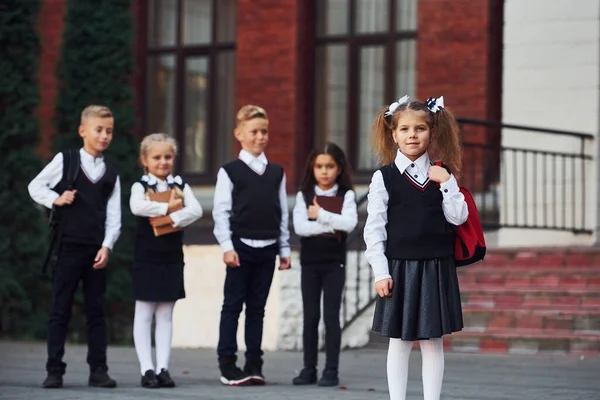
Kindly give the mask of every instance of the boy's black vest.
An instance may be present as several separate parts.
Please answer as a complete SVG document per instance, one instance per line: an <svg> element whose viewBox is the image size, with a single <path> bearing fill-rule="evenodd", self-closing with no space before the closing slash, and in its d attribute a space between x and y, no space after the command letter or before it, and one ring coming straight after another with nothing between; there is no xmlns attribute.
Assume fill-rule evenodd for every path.
<svg viewBox="0 0 600 400"><path fill-rule="evenodd" d="M407 176L407 172L401 174L394 162L380 169L389 195L388 208L387 238L385 254L390 259L406 259L411 260L441 258L452 256L454 251L454 234L451 226L445 218L442 207L443 197L435 182L429 181L422 189Z"/></svg>
<svg viewBox="0 0 600 400"><path fill-rule="evenodd" d="M316 264L335 263L346 264L346 246L347 232L337 232L337 236L327 235L308 236L300 238L301 247L300 252L300 261L302 265ZM310 193L303 193L304 200L308 209L314 197L314 190ZM347 191L339 189L335 196L344 198Z"/></svg>
<svg viewBox="0 0 600 400"><path fill-rule="evenodd" d="M278 164L268 163L263 174L259 175L241 160L237 159L224 165L223 167L233 184L232 201L232 209L230 219L230 227L232 236L258 240L279 239L282 214L279 193L280 187L284 174L284 169Z"/></svg>
<svg viewBox="0 0 600 400"><path fill-rule="evenodd" d="M178 231L157 237L155 236L148 217L136 217L137 225L134 248L134 257L135 261L157 263L161 264L180 263L184 263L183 246L183 230ZM145 181L138 181L143 185L145 190L155 190L155 186L149 186ZM186 183L183 183L179 186L182 191Z"/></svg>
<svg viewBox="0 0 600 400"><path fill-rule="evenodd" d="M105 227L108 201L113 191L118 175L116 169L105 163L105 172L96 182L92 182L85 173L80 164L78 174L72 186L76 191L75 199L71 205L62 207L61 212L61 219L64 219L61 242L67 242L98 246L102 245L105 235ZM61 194L67 189L63 179L53 190Z"/></svg>

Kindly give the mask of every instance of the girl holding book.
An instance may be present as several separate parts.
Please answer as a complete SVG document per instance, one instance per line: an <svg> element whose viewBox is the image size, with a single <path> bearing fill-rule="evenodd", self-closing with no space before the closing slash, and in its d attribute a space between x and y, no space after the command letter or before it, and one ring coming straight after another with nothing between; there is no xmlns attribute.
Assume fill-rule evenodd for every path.
<svg viewBox="0 0 600 400"><path fill-rule="evenodd" d="M293 214L293 223L296 234L301 237L300 261L301 265L301 286L304 315L303 334L304 366L299 375L292 380L295 385L317 384L318 334L318 327L320 318L321 294L323 292L323 312L324 316L326 361L322 377L318 382L319 386L337 386L339 382L338 374L339 356L341 344L341 329L339 319L342 296L345 283L346 241L347 234L353 230L357 223L357 208L348 165L343 151L336 144L328 143L323 150L314 150L309 157L303 182L297 196Z"/></svg>
<svg viewBox="0 0 600 400"><path fill-rule="evenodd" d="M177 150L177 143L171 136L157 132L144 138L140 146L140 160L144 168L145 175L137 182L133 184L131 189L130 206L132 212L137 218L137 230L135 238L132 277L134 297L136 301L133 333L135 346L141 369L141 386L145 388L174 387L175 383L170 376L168 368L172 335L172 317L174 305L177 300L185 297L184 285L183 228L191 224L202 216L202 208L189 185L185 184L180 177L171 175ZM156 369L152 361L151 325L154 317L155 325Z"/></svg>

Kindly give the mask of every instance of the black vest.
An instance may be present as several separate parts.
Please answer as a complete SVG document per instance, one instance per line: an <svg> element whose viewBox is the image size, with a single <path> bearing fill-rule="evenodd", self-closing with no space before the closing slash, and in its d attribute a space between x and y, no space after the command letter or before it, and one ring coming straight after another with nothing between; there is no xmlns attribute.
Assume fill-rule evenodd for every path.
<svg viewBox="0 0 600 400"><path fill-rule="evenodd" d="M302 265L332 263L346 264L346 246L347 232L336 232L336 236L327 235L323 235L300 237L301 248L300 249L300 261ZM312 204L312 200L314 196L314 190L310 193L303 193L304 198L307 208ZM335 196L344 198L346 190L338 190Z"/></svg>
<svg viewBox="0 0 600 400"><path fill-rule="evenodd" d="M67 242L84 244L97 246L101 246L104 240L105 234L105 226L107 210L107 203L113 191L116 181L118 175L116 169L106 164L106 168L104 173L97 182L93 182L87 177L80 164L78 174L73 186L76 191L75 199L71 205L64 206L61 212L64 219L64 224L62 241ZM66 189L61 181L54 190L61 195Z"/></svg>
<svg viewBox="0 0 600 400"><path fill-rule="evenodd" d="M380 169L389 195L386 251L386 256L390 259L404 259L411 260L441 258L453 256L453 242L454 234L450 224L446 221L442 207L442 201L443 197L435 182L429 181L422 189L405 174L401 174L396 165L392 163Z"/></svg>
<svg viewBox="0 0 600 400"><path fill-rule="evenodd" d="M258 240L279 239L282 214L279 193L280 187L284 174L284 169L278 164L268 163L262 175L256 174L246 163L238 159L222 166L233 183L232 202L232 210L230 218L230 228L233 236Z"/></svg>
<svg viewBox="0 0 600 400"><path fill-rule="evenodd" d="M149 218L136 216L137 225L134 248L134 257L137 262L147 262L164 264L175 263L184 263L183 246L183 230L178 231L157 237L154 234ZM143 186L146 191L149 187L147 182L139 181ZM184 182L180 187L183 191ZM154 190L153 186L148 190Z"/></svg>

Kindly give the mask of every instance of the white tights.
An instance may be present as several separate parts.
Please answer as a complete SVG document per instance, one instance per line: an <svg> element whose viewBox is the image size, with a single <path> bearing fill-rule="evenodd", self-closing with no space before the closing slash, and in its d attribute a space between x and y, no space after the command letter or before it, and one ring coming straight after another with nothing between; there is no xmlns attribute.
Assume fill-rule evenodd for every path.
<svg viewBox="0 0 600 400"><path fill-rule="evenodd" d="M422 373L424 400L439 400L441 392L444 370L444 364L443 341L440 337L435 339L423 340L419 342L422 355ZM408 375L409 356L413 345L413 341L404 341L400 339L390 338L387 362L387 369L388 385L390 396L390 400L405 400L406 396Z"/></svg>
<svg viewBox="0 0 600 400"><path fill-rule="evenodd" d="M156 373L159 373L163 368L168 370L168 365L170 356L172 335L172 315L175 302L165 302L157 303L140 301L136 301L133 329L133 334L136 352L140 363L141 373L143 376L147 370L154 370L152 358L152 339L151 328L153 317L155 318Z"/></svg>

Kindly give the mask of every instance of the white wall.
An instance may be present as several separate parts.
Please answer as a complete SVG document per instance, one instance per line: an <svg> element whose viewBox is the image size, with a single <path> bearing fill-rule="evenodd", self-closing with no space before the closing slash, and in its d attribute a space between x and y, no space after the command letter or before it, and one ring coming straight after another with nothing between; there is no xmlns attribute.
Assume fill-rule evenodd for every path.
<svg viewBox="0 0 600 400"><path fill-rule="evenodd" d="M507 123L576 131L598 135L600 116L600 0L505 0L503 87L503 122ZM531 222L535 214L540 221L546 208L542 194L546 193L548 205L553 201L549 182L545 187L542 182L542 170L551 171L552 163L548 158L545 163L540 157L535 163L537 171L535 176L533 158L516 160L509 154L505 154L499 197L508 199L508 203L500 211L502 221L513 221L518 217L522 220L526 212ZM513 229L504 229L499 232L499 246L593 244L595 236L545 231L532 231ZM566 152L578 152L580 143L572 139L512 130L503 130L502 146ZM586 142L586 153L595 157L593 161L575 165L575 172L578 178L584 168L587 185L585 193L585 218L590 228L596 228L597 202L597 172L598 139ZM574 202L570 195L556 212L561 222L565 206L567 224L572 220L572 208L576 210L575 218L579 221L583 211L580 206L583 194L578 191ZM555 180L562 181L562 174L566 172L566 185L554 186L560 200L564 187L568 192L573 184L572 178L573 168L569 164L565 169L558 163ZM516 205L512 196L517 186L519 195ZM520 181L515 182L515 168ZM522 201L526 192L527 202Z"/></svg>

